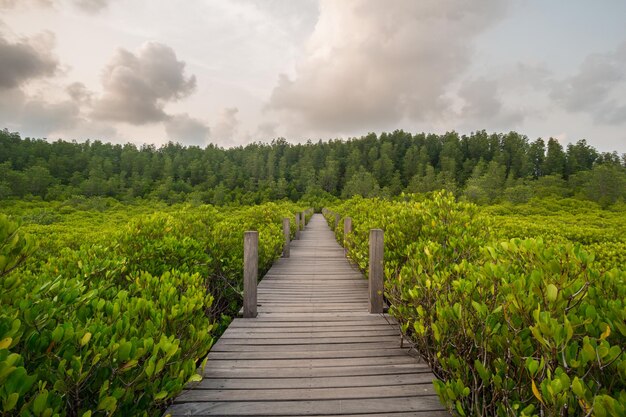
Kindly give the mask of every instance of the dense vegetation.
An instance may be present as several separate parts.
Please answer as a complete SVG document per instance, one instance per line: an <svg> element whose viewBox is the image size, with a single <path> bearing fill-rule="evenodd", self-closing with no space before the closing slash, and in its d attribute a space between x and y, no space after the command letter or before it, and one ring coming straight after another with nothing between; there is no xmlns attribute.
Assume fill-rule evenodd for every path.
<svg viewBox="0 0 626 417"><path fill-rule="evenodd" d="M259 269L266 270L281 252L283 244L282 219L304 209L290 203L273 203L224 211L208 206L123 205L113 200L87 200L78 198L66 202L44 203L11 202L3 204L0 219L0 386L0 414L8 416L159 416L164 406L191 380L199 379L196 370L217 336L241 305L243 245L243 230L259 230ZM24 222L22 228L18 228L16 221Z"/></svg>
<svg viewBox="0 0 626 417"><path fill-rule="evenodd" d="M402 192L427 192L443 188L479 203L499 201L524 202L535 196L575 197L595 201L606 206L626 197L626 155L598 152L583 140L564 148L555 139L530 141L527 137L513 132L506 134L488 134L481 130L465 137L452 132L443 135L427 134L411 134L401 131L352 139L292 145L281 139L265 144L256 143L243 147L224 149L211 145L203 149L170 143L159 148L154 146L116 145L97 141L81 143L20 138L19 134L0 130L0 198L37 196L49 200L63 200L75 195L92 196L107 196L126 201L138 198L157 199L171 203L194 201L216 204L251 204L286 198L297 201L304 196L395 196Z"/></svg>
<svg viewBox="0 0 626 417"><path fill-rule="evenodd" d="M401 323L403 331L436 374L435 388L443 402L461 415L536 416L626 416L626 250L626 210L607 211L592 203L563 200L534 200L527 204L494 206L482 209L474 204L456 201L451 194L437 193L427 196L419 195L403 196L395 201L354 198L333 207L326 217L339 239L348 249L348 255L366 272L369 228L385 229L385 294L391 306L390 311ZM352 217L354 230L349 236L343 236L342 223L336 224L336 214Z"/></svg>
<svg viewBox="0 0 626 417"><path fill-rule="evenodd" d="M349 257L367 272L367 232L374 227L385 229L385 295L405 334L439 379L434 385L443 402L460 414L505 416L626 415L626 204L626 155L597 152L583 140L564 149L555 139L530 141L517 133L491 134L481 131L468 136L411 134L402 131L347 140L292 145L283 140L230 149L187 147L171 143L161 147L23 139L5 130L0 132L0 325L0 404L3 415L45 416L158 415L187 381L197 379L197 366L241 304L242 231L252 229L260 231L260 273L267 269L282 250L281 219L312 205L353 218L354 232L345 238ZM343 230L331 215L327 218L343 244Z"/></svg>

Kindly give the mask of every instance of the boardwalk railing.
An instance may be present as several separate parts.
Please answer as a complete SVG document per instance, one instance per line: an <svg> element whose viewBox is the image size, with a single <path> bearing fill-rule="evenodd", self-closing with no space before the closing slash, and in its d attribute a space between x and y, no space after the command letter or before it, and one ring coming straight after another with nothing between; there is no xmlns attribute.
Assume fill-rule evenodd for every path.
<svg viewBox="0 0 626 417"><path fill-rule="evenodd" d="M258 249L259 235L258 231L246 231L244 234L244 273L243 280L244 286L242 316L245 318L253 318L257 316L257 295L258 273ZM305 229L307 216L311 216L314 212L312 208L309 208L304 211L295 214L296 239L300 239L300 231ZM289 258L290 254L290 218L283 218L283 235L284 239L282 255L283 258Z"/></svg>
<svg viewBox="0 0 626 417"><path fill-rule="evenodd" d="M369 302L369 312L373 314L379 314L384 312L383 281L384 283L384 231L381 229L371 229L369 237L369 258L368 270ZM344 252L347 257L349 242L349 236L352 232L353 228L352 217L345 217L343 225L343 240L341 244L344 248ZM340 227L341 215L325 208L321 211L325 217L330 214L334 219L334 228Z"/></svg>
<svg viewBox="0 0 626 417"><path fill-rule="evenodd" d="M187 386L165 413L173 417L204 416L388 416L449 417L437 397L432 384L434 376L428 366L418 361L399 341L400 330L394 319L384 314L369 314L382 309L382 284L369 283L348 261L342 248L322 216L314 214L299 240L287 241L294 229L302 232L302 218L309 216L310 212L300 213L296 224L293 217L282 223L293 227L286 236L285 244L290 246L258 283L254 244L264 237L255 232L245 234L247 283L246 289L247 318L235 318L211 349L202 373L203 381ZM380 259L371 265L370 279L382 276L383 240L382 230L372 231L372 259Z"/></svg>

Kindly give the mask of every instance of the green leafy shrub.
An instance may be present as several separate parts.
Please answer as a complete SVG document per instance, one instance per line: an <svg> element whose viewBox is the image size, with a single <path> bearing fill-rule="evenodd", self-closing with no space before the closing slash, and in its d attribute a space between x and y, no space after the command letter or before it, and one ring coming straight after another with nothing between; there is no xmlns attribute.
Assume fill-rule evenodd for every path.
<svg viewBox="0 0 626 417"><path fill-rule="evenodd" d="M201 379L196 370L223 326L239 308L242 283L243 231L259 230L260 271L268 269L283 249L282 220L303 209L290 203L224 210L220 211L210 206L141 207L110 207L102 212L100 206L59 214L60 220L50 225L27 223L24 229L33 231L45 249L35 254L33 241L5 216L0 216L0 353L0 405L5 416L158 416L188 382ZM35 202L32 210L47 210L54 203ZM24 262L31 255L34 262Z"/></svg>
<svg viewBox="0 0 626 417"><path fill-rule="evenodd" d="M569 239L583 240L589 245L603 245L602 232L611 240L612 230L559 230L529 218L524 228L515 230L518 236L533 228L545 230L550 243L545 243L541 238L500 240L503 232L499 221L490 222L476 206L455 202L450 194L436 193L425 197L405 197L398 201L352 199L325 212L330 224L335 225L335 212L353 217L354 231L346 240L349 256L365 269L367 265L367 242L369 228L379 227L385 230L385 294L391 306L389 311L399 322L404 333L431 367L438 379L434 384L441 400L460 415L540 416L588 415L617 416L626 414L626 272L620 268L610 269L607 260L597 264L593 256ZM593 210L585 214L592 220L604 214ZM343 227L336 227L338 241L343 242ZM521 215L516 221L521 227L525 224Z"/></svg>

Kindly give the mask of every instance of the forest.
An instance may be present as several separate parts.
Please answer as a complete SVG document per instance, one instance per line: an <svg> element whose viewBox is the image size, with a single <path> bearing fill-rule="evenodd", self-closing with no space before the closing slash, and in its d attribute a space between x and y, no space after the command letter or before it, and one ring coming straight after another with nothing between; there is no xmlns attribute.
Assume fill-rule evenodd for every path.
<svg viewBox="0 0 626 417"><path fill-rule="evenodd" d="M484 204L502 201L522 203L533 197L573 197L594 201L606 207L626 198L626 154L597 151L583 139L564 148L555 138L533 140L514 132L503 134L478 131L466 136L451 132L441 135L420 133L415 135L398 129L391 133L371 134L358 138L292 144L281 138L273 140L270 144L258 143L226 149L213 145L202 148L171 143L158 147L154 145L112 144L99 141L74 142L26 138L5 129L0 134L0 199L36 197L47 200L63 200L73 196L109 196L124 202L139 198L160 200L171 204L189 201L219 205L257 204L273 200L334 197L348 198L354 195L392 197L404 192L425 192L444 189L475 203Z"/></svg>
<svg viewBox="0 0 626 417"><path fill-rule="evenodd" d="M458 416L625 416L626 392L626 154L599 152L582 140L564 147L555 139L531 141L521 134L411 134L401 131L350 139L290 144L284 139L227 149L212 145L202 148L171 143L160 147L23 138L6 130L0 132L0 393L0 415L48 417L160 416L188 384L201 381L207 354L242 307L244 250L241 239L245 230L259 230L259 279L276 262L286 243L282 222L312 207L321 211L352 264L368 277L370 229L384 229L384 297L406 340L435 374L432 386L442 404ZM346 237L343 222L349 216L354 227ZM291 240L297 235L293 221L287 231Z"/></svg>

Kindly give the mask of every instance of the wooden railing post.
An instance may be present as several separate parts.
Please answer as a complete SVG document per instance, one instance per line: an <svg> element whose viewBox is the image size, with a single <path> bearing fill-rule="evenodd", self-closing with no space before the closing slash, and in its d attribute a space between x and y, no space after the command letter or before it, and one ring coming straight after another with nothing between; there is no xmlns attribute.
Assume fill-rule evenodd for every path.
<svg viewBox="0 0 626 417"><path fill-rule="evenodd" d="M300 239L300 213L296 213L295 216L295 224L296 228L295 237L296 240Z"/></svg>
<svg viewBox="0 0 626 417"><path fill-rule="evenodd" d="M369 246L369 313L374 314L383 313L383 269L384 247L384 232L380 229L370 229Z"/></svg>
<svg viewBox="0 0 626 417"><path fill-rule="evenodd" d="M258 269L258 231L246 231L244 234L244 291L243 314L243 318L253 318L257 316L257 291Z"/></svg>
<svg viewBox="0 0 626 417"><path fill-rule="evenodd" d="M306 211L303 211L301 215L301 230L303 231L305 230L306 222Z"/></svg>
<svg viewBox="0 0 626 417"><path fill-rule="evenodd" d="M282 256L285 258L289 258L290 254L290 219L288 218L283 218L283 225L284 243Z"/></svg>
<svg viewBox="0 0 626 417"><path fill-rule="evenodd" d="M335 213L335 229L339 226L339 222L341 217L340 216L338 213Z"/></svg>
<svg viewBox="0 0 626 417"><path fill-rule="evenodd" d="M347 244L348 240L348 236L352 231L352 221L351 217L345 217L344 220L344 236L343 240L344 252L347 256L348 250Z"/></svg>

